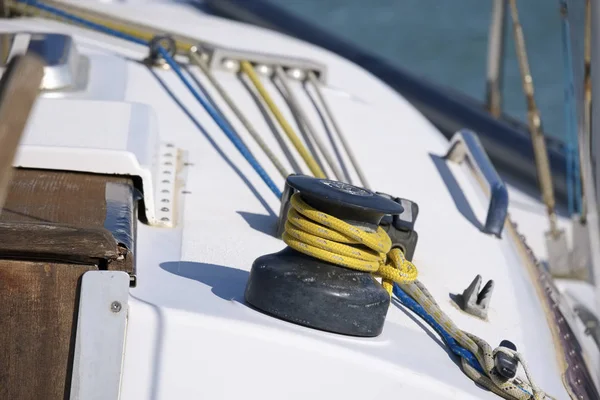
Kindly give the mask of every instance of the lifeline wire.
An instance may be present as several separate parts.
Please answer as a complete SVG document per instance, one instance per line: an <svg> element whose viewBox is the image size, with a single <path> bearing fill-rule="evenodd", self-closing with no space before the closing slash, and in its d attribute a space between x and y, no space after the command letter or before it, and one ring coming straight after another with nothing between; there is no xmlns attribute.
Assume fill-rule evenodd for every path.
<svg viewBox="0 0 600 400"><path fill-rule="evenodd" d="M205 100L184 75L179 65L166 49L158 44L158 51L167 63L173 70L194 97L202 106L258 174L276 196L281 199L281 192L266 172L235 133L231 129L227 123L215 109ZM149 46L147 41L125 33L104 26L87 20L71 14L57 8L46 5L35 0L15 0L58 16L74 23L82 25L91 29L142 45Z"/></svg>

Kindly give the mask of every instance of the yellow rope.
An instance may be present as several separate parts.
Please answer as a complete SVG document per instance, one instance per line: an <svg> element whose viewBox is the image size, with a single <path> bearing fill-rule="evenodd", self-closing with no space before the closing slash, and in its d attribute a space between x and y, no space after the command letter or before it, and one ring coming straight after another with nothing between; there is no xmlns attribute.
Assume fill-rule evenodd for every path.
<svg viewBox="0 0 600 400"><path fill-rule="evenodd" d="M398 249L391 249L392 245L390 238L380 226L375 233L367 232L332 216L315 209L302 200L301 196L297 193L292 196L290 210L286 224L283 239L286 244L297 251L315 258L349 268L372 273L383 278L383 286L391 295L393 282L402 283L408 283L416 280L418 272L414 265L405 259L403 253Z"/></svg>
<svg viewBox="0 0 600 400"><path fill-rule="evenodd" d="M252 65L247 61L241 61L241 70L247 75L262 98L284 131L307 165L315 177L320 178L325 178L326 176L318 164L306 148L296 133L287 121L261 82Z"/></svg>
<svg viewBox="0 0 600 400"><path fill-rule="evenodd" d="M518 384L512 380L504 380L495 373L494 353L498 351L507 351L501 348L494 350L487 342L457 327L454 323L441 309L424 285L417 280L418 271L410 261L406 260L401 249L392 248L391 239L380 226L376 232L368 232L314 208L303 201L300 194L296 192L290 200L291 206L285 228L283 239L288 246L306 255L350 269L368 272L382 278L382 285L391 296L394 283L400 284L401 289L421 305L429 315L461 345L475 355L486 374L481 373L462 359L463 370L471 379L504 398L514 400L534 399L539 400L550 398L533 383L526 365L521 355L516 354L525 370L529 383L523 382Z"/></svg>

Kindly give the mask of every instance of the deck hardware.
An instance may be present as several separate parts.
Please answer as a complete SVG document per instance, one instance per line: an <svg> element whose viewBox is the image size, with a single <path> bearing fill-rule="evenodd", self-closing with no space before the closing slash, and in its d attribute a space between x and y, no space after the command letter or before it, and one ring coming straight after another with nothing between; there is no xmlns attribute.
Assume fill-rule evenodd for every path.
<svg viewBox="0 0 600 400"><path fill-rule="evenodd" d="M365 337L378 336L382 331L390 301L390 295L371 273L342 267L304 254L288 246L280 252L261 256L254 261L247 284L245 294L246 300L255 307L278 318L309 327L346 335ZM286 213L293 201L288 200L292 194L300 195L303 201L320 211L367 232L376 232L382 217L388 214L399 214L404 211L400 204L368 190L340 182L300 175L290 175L287 180L282 201L282 213ZM286 219L282 214L279 224L284 226Z"/></svg>
<svg viewBox="0 0 600 400"><path fill-rule="evenodd" d="M502 232L508 212L509 196L505 185L491 162L477 136L474 132L464 129L457 132L452 138L449 150L444 158L454 162L461 163L467 160L467 164L490 198L487 216L482 231L486 233L501 237Z"/></svg>
<svg viewBox="0 0 600 400"><path fill-rule="evenodd" d="M273 54L269 54L233 49L207 43L203 43L192 46L191 50L194 54L198 54L206 64L209 69L214 70L224 70L230 72L239 72L241 61L247 61L255 67L260 74L264 74L271 75L275 67L282 67L285 71L295 70L299 71L306 76L311 72L319 82L323 84L327 82L327 69L325 65L309 60Z"/></svg>
<svg viewBox="0 0 600 400"><path fill-rule="evenodd" d="M40 87L44 92L82 91L86 88L89 78L89 59L79 53L72 37L68 35L53 33L46 33L22 32L17 34L9 33L0 34L0 40L4 45L0 68L4 67L15 55L25 53L36 55L44 61L44 73Z"/></svg>
<svg viewBox="0 0 600 400"><path fill-rule="evenodd" d="M465 312L483 319L487 318L489 304L490 302L494 287L494 280L489 280L481 290L482 279L481 275L477 275L468 287L463 292L461 298L462 302L461 307Z"/></svg>
<svg viewBox="0 0 600 400"><path fill-rule="evenodd" d="M121 303L117 301L113 301L111 304L111 310L113 313L117 313L121 311L122 307Z"/></svg>
<svg viewBox="0 0 600 400"><path fill-rule="evenodd" d="M585 327L585 334L591 337L595 342L600 350L600 323L598 318L592 311L582 304L577 304L574 308L575 312Z"/></svg>
<svg viewBox="0 0 600 400"><path fill-rule="evenodd" d="M240 70L240 65L238 61L231 59L224 59L222 62L222 66L227 70L232 72L236 72Z"/></svg>
<svg viewBox="0 0 600 400"><path fill-rule="evenodd" d="M403 252L407 260L412 261L418 240L418 233L413 229L417 218L419 209L417 203L406 199L394 197L385 193L375 192L379 195L387 198L396 202L402 206L404 210L400 215L387 215L382 218L380 225L386 232L392 241L392 247L399 247Z"/></svg>
<svg viewBox="0 0 600 400"><path fill-rule="evenodd" d="M167 143L160 144L158 160L155 163L156 173L161 175L163 179L159 179L156 192L156 208L155 210L157 217L165 227L174 227L175 219L176 206L165 207L165 204L175 204L176 199L175 196L177 192L175 189L178 179L178 164L177 160L179 152Z"/></svg>
<svg viewBox="0 0 600 400"><path fill-rule="evenodd" d="M291 68L286 71L288 76L293 79L297 80L302 81L307 77L306 72L298 68Z"/></svg>
<svg viewBox="0 0 600 400"><path fill-rule="evenodd" d="M494 357L495 364L495 368L499 375L506 379L511 379L515 377L517 372L518 366L518 361L515 357L501 351L498 351ZM516 346L511 342L507 340L502 340L499 346L501 348L505 348L513 351L517 350Z"/></svg>
<svg viewBox="0 0 600 400"><path fill-rule="evenodd" d="M274 70L271 66L263 64L256 66L256 71L261 75L269 77L273 75Z"/></svg>
<svg viewBox="0 0 600 400"><path fill-rule="evenodd" d="M128 304L130 278L127 273L116 271L89 271L84 274L82 278L74 356L70 398L75 400L118 399L121 385Z"/></svg>
<svg viewBox="0 0 600 400"><path fill-rule="evenodd" d="M167 35L157 35L150 40L149 45L149 55L147 61L154 65L165 66L165 61L161 55L159 49L162 47L168 52L171 57L174 57L176 53L176 42L171 36Z"/></svg>

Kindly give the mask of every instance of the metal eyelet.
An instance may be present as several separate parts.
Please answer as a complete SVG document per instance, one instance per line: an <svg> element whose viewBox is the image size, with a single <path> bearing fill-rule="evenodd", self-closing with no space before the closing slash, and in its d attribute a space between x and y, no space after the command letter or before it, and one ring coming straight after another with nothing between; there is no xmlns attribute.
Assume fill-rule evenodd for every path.
<svg viewBox="0 0 600 400"><path fill-rule="evenodd" d="M157 65L163 65L166 63L161 53L160 49L164 49L168 53L170 57L174 57L177 49L176 42L171 36L167 35L157 35L150 40L149 45L149 55L148 59L152 64Z"/></svg>

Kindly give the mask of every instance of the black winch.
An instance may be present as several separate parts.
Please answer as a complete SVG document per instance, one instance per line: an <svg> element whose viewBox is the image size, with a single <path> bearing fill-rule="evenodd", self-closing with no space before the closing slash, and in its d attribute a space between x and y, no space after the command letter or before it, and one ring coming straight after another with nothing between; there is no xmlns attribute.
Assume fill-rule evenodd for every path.
<svg viewBox="0 0 600 400"><path fill-rule="evenodd" d="M258 257L253 264L245 294L246 300L255 307L269 314L288 321L322 330L355 336L372 337L381 333L391 298L372 274L342 267L303 254L287 246L283 251ZM278 235L282 235L290 206L289 202L294 193L299 193L303 201L314 208L367 231L375 232L385 215L397 216L403 213L403 208L399 201L350 184L300 175L290 175L287 179L280 212Z"/></svg>

